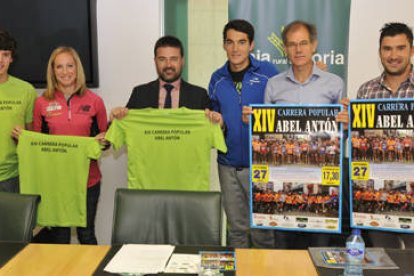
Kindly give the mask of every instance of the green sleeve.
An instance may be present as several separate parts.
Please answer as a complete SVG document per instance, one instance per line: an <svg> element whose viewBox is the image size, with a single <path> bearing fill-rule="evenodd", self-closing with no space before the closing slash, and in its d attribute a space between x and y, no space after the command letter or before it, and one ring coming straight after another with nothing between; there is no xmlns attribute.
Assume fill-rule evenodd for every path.
<svg viewBox="0 0 414 276"><path fill-rule="evenodd" d="M94 138L89 138L90 140L90 144L89 142L87 146L88 152L87 150L89 159L94 159L94 160L98 159L101 155L102 151L101 150L101 146L98 141Z"/></svg>
<svg viewBox="0 0 414 276"><path fill-rule="evenodd" d="M34 103L37 97L37 93L33 86L30 86L30 87L27 100L25 114L25 124L33 122L33 113Z"/></svg>
<svg viewBox="0 0 414 276"><path fill-rule="evenodd" d="M105 136L105 139L110 142L113 146L115 150L117 150L122 147L125 143L125 138L124 131L122 127L122 121L118 120L115 119L112 123L107 132ZM126 121L126 118L122 119Z"/></svg>
<svg viewBox="0 0 414 276"><path fill-rule="evenodd" d="M212 124L211 128L212 136L212 143L213 147L222 152L225 153L227 152L227 148L224 137L223 132L219 124Z"/></svg>

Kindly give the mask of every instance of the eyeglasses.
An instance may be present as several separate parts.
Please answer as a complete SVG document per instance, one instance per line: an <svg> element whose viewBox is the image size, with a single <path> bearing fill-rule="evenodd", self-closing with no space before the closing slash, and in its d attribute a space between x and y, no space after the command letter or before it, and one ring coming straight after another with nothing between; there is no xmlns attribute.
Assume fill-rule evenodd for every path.
<svg viewBox="0 0 414 276"><path fill-rule="evenodd" d="M287 48L297 48L298 46L301 47L306 47L310 45L310 41L308 40L303 40L299 42L287 42L286 45Z"/></svg>

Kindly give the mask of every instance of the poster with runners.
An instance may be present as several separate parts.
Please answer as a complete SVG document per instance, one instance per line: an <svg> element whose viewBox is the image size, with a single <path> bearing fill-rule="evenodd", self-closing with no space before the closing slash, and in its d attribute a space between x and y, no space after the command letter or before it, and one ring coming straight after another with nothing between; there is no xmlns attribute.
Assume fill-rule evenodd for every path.
<svg viewBox="0 0 414 276"><path fill-rule="evenodd" d="M337 105L253 105L250 121L251 165L251 226L256 228L279 229L295 231L341 233L341 198L342 130L342 125L335 122L335 117L342 107Z"/></svg>
<svg viewBox="0 0 414 276"><path fill-rule="evenodd" d="M414 131L414 101L399 99L383 99L381 100L352 100L349 106L350 121L349 136L350 157L351 215L351 227L399 232L414 232L414 199L413 195L414 185L414 145L413 141Z"/></svg>

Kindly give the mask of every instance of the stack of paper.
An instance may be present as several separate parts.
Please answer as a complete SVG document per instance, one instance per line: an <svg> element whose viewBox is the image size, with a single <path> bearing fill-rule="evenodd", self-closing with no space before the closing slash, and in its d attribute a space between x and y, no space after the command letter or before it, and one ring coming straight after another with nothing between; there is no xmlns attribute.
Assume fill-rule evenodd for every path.
<svg viewBox="0 0 414 276"><path fill-rule="evenodd" d="M171 255L174 249L174 246L168 245L158 245L128 244L123 246L116 254L104 269L105 271L113 273L129 273L152 274L156 274L164 271L165 266Z"/></svg>

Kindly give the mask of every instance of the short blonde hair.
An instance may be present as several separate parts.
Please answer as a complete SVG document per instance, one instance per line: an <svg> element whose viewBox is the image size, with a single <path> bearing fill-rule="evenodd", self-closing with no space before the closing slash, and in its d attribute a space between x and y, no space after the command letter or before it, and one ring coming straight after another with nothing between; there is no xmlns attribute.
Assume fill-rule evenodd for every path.
<svg viewBox="0 0 414 276"><path fill-rule="evenodd" d="M84 71L80 58L76 50L71 47L62 46L55 49L51 54L48 62L46 79L47 81L47 86L46 90L43 95L47 99L53 99L55 91L58 89L58 83L54 71L54 62L56 58L59 54L66 53L70 54L74 58L77 73L76 78L76 87L75 89L79 95L83 95L87 89Z"/></svg>

